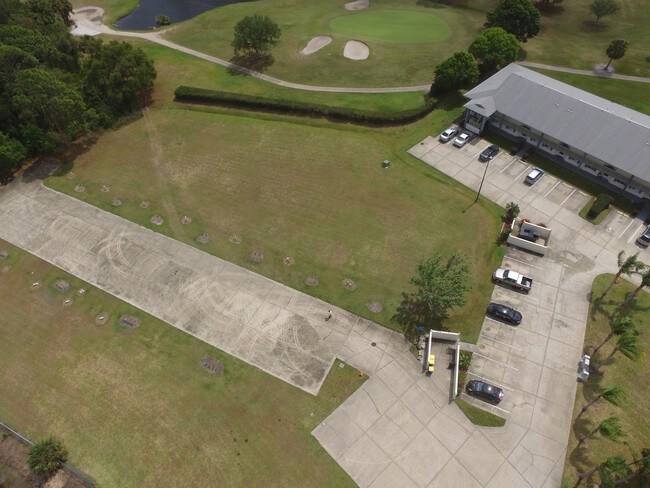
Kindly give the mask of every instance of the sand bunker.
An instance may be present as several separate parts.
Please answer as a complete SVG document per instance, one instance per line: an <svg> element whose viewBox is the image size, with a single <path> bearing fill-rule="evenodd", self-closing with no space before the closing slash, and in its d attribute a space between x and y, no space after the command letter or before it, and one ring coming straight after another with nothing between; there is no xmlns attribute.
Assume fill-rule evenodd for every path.
<svg viewBox="0 0 650 488"><path fill-rule="evenodd" d="M104 14L103 8L98 7L85 7L73 11L71 18L73 22L73 27L70 34L80 36L85 35L94 36L100 34L102 31L101 20Z"/></svg>
<svg viewBox="0 0 650 488"><path fill-rule="evenodd" d="M367 8L369 5L369 0L356 0L352 2L350 2L345 4L345 8L348 10L361 10Z"/></svg>
<svg viewBox="0 0 650 488"><path fill-rule="evenodd" d="M369 50L368 46L364 43L357 41L351 40L346 43L343 54L345 58L353 60L364 60L368 58L369 54Z"/></svg>
<svg viewBox="0 0 650 488"><path fill-rule="evenodd" d="M332 38L328 36L317 36L310 40L308 44L299 52L304 55L309 55L314 53L323 48L332 42Z"/></svg>

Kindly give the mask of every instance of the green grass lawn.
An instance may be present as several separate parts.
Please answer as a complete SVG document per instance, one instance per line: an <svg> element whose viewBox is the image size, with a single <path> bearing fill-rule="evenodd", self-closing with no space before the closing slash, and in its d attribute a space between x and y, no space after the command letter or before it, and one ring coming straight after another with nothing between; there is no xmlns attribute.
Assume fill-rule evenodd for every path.
<svg viewBox="0 0 650 488"><path fill-rule="evenodd" d="M407 10L377 10L367 9L352 15L348 14L334 19L330 22L331 29L337 34L364 41L374 41L405 44L420 43L436 43L444 41L452 35L451 27L441 18L434 14Z"/></svg>
<svg viewBox="0 0 650 488"><path fill-rule="evenodd" d="M504 252L492 241L498 235L500 208L486 201L465 211L473 200L474 193L412 157L404 157L394 140L422 139L424 130L431 134L431 117L415 125L409 138L403 127L381 131L314 120L244 113L240 115L180 109L151 110L146 117L102 136L92 148L74 161L74 180L63 176L46 180L49 186L209 252L305 292L387 325L418 262L440 252L468 251L474 266L468 303L449 320L448 326L463 333L463 340L476 341L492 286L489 278ZM382 314L369 313L365 304L376 299L384 306ZM148 221L157 212L165 216L165 224L158 228ZM194 238L205 231L213 238L208 245L199 245ZM356 282L359 288L351 293L340 284L346 277ZM321 282L315 289L305 285L305 279L315 273ZM254 250L265 255L264 262L255 265L249 257ZM475 234L487 236L480 240L462 238L470 226ZM288 267L281 262L286 255L295 258L295 265ZM390 170L383 170L380 164L385 158L393 161ZM192 225L180 225L182 215L193 217ZM153 205L145 211L139 207L140 200L149 200ZM87 186L84 195L73 191L79 182ZM240 246L228 242L233 234L243 239ZM125 203L118 208L110 204L117 195ZM110 194L99 191L104 183L112 188Z"/></svg>
<svg viewBox="0 0 650 488"><path fill-rule="evenodd" d="M463 9L436 4L434 8L428 8L411 0L375 0L367 10L349 11L344 8L344 2L329 0L318 2L298 2L294 0L266 0L262 2L243 3L217 8L182 24L165 36L170 40L225 59L233 57L232 42L234 25L244 16L254 14L267 15L280 25L282 35L279 43L272 51L275 61L267 70L268 74L290 81L320 85L343 86L395 86L425 84L432 82L434 65L455 51L465 49L479 32L484 21L484 13L471 8ZM366 61L352 61L343 57L344 44L351 39L367 42L371 55ZM334 39L326 48L306 57L299 52L314 36L329 35ZM385 24L385 17L398 9L400 19L417 19L414 28L406 22ZM377 33L367 29L377 16L384 18L384 23ZM366 31L369 37L353 33L355 20L361 18L359 28ZM337 32L339 23L345 24L345 34ZM396 35L406 39L398 43L394 42ZM444 42L442 33L451 33Z"/></svg>
<svg viewBox="0 0 650 488"><path fill-rule="evenodd" d="M589 409L572 427L570 434L564 476L567 486L573 486L578 472L584 472L596 466L610 456L620 455L630 460L631 456L627 447L602 438L599 434L588 440L586 448L576 448L578 437L595 428L598 422L612 415L618 415L628 436L623 439L638 451L650 445L650 419L647 414L650 409L650 397L647 393L650 386L650 370L644 357L638 364L620 355L616 355L613 363L604 367L602 377L592 375L586 384L578 383L574 412L574 420L581 408L597 395L602 388L616 386L624 388L627 393L627 400L621 409L601 400ZM585 338L585 351L589 352L603 340L609 331L608 317L624 299L636 286L623 279L608 295L601 306L596 306L592 300ZM650 336L647 332L647 325L650 321L650 294L642 292L633 303L630 311L641 332L640 340L644 351L648 351L650 347ZM594 282L591 295L598 298L614 276L601 274ZM592 359L592 363L596 364L611 352L616 339L612 339L610 343L603 347L598 357ZM592 482L597 480L597 475Z"/></svg>
<svg viewBox="0 0 650 488"><path fill-rule="evenodd" d="M52 435L61 439L69 450L69 463L95 480L98 486L115 487L177 486L354 487L354 483L309 433L363 382L355 369L334 365L318 396L311 395L238 360L174 328L0 240L0 249L9 250L10 259L0 262L0 294L3 308L0 317L0 399L0 419L33 440ZM210 375L200 366L203 358L210 356L222 361L225 370L221 376ZM135 315L143 321L138 329L126 329L117 322L123 314ZM51 285L60 278L71 283L71 291L63 295ZM105 311L110 317L105 325L97 325L95 317ZM61 306L66 296L75 299L71 307ZM88 290L82 297L75 293L81 286ZM31 284L38 280L43 287L33 290Z"/></svg>
<svg viewBox="0 0 650 488"><path fill-rule="evenodd" d="M523 45L528 54L527 60L549 64L590 70L597 64L609 61L604 51L613 39L624 39L631 43L624 58L612 64L616 71L624 74L650 76L650 63L647 59L649 53L647 47L650 43L650 11L647 0L618 0L621 10L615 15L603 18L599 27L592 25L595 18L589 11L589 6L594 0L570 0L562 3L560 7L551 14L542 16L542 29L539 35Z"/></svg>
<svg viewBox="0 0 650 488"><path fill-rule="evenodd" d="M455 400L456 405L460 408L469 420L476 425L491 427L500 427L505 425L506 420L503 418L481 409L457 397Z"/></svg>

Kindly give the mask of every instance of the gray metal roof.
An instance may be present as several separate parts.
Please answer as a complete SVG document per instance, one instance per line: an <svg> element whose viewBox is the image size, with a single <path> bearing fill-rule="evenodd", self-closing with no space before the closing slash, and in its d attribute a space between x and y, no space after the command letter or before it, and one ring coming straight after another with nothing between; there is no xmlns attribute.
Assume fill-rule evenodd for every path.
<svg viewBox="0 0 650 488"><path fill-rule="evenodd" d="M515 64L511 64L465 94L471 100L464 106L487 117L498 112L546 134L628 173L650 182L650 116L635 111Z"/></svg>

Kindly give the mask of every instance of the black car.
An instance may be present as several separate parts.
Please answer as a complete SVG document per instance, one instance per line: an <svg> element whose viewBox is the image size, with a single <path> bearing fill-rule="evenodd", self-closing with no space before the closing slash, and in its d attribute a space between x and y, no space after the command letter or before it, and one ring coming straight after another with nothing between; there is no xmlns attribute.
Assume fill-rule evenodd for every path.
<svg viewBox="0 0 650 488"><path fill-rule="evenodd" d="M522 320L522 314L516 310L512 308L502 304L494 303L490 303L487 309L487 315L496 319L501 320L514 325L519 325Z"/></svg>
<svg viewBox="0 0 650 488"><path fill-rule="evenodd" d="M467 393L471 396L477 397L494 404L498 404L504 398L504 393L502 389L479 380L472 380L467 383L466 389Z"/></svg>
<svg viewBox="0 0 650 488"><path fill-rule="evenodd" d="M479 160L485 162L490 161L498 154L500 150L498 146L494 145L489 145L479 156Z"/></svg>

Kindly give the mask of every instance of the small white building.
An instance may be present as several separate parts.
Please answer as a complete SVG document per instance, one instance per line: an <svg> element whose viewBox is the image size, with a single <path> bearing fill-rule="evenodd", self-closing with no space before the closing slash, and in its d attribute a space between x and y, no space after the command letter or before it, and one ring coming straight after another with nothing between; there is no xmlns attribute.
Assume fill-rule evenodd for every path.
<svg viewBox="0 0 650 488"><path fill-rule="evenodd" d="M558 163L592 178L635 201L650 197L650 116L635 111L515 64L510 64L465 94L470 99L465 105L465 117L464 124L467 130L479 134L488 129L511 139L528 145Z"/></svg>

